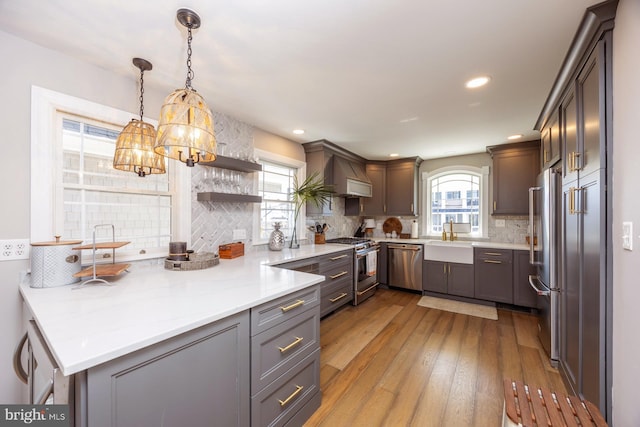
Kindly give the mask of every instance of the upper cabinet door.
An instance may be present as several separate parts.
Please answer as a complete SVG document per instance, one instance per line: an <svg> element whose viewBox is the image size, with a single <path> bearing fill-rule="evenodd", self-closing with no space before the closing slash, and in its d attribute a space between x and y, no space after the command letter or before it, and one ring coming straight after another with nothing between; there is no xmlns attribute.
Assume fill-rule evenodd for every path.
<svg viewBox="0 0 640 427"><path fill-rule="evenodd" d="M578 146L577 131L577 112L574 86L573 85L561 105L562 127L561 125L564 151L563 160L563 174L564 182L569 182L577 179L578 164L581 154Z"/></svg>
<svg viewBox="0 0 640 427"><path fill-rule="evenodd" d="M557 110L554 115L550 119L547 125L541 131L541 146L542 168L545 169L553 165L562 158L560 139L560 129L559 114Z"/></svg>
<svg viewBox="0 0 640 427"><path fill-rule="evenodd" d="M417 183L419 158L409 158L396 161L388 161L386 169L386 214L391 215L414 216L418 215L417 196L418 187Z"/></svg>
<svg viewBox="0 0 640 427"><path fill-rule="evenodd" d="M528 188L535 186L537 177L540 171L540 141L529 141L520 143L499 145L486 148L493 157L493 192L492 215L527 215L529 207L528 200Z"/></svg>
<svg viewBox="0 0 640 427"><path fill-rule="evenodd" d="M362 198L361 202L363 206L363 215L386 215L386 165L382 164L366 164L366 173L372 184L372 198Z"/></svg>
<svg viewBox="0 0 640 427"><path fill-rule="evenodd" d="M601 134L603 130L599 124L605 119L601 116L604 110L600 97L604 90L603 86L605 81L604 70L601 65L604 47L604 43L600 42L596 46L578 77L577 84L578 102L580 107L578 112L579 122L579 140L581 140L580 160L577 165L581 175L587 175L601 167L601 152L606 145L600 143L607 138Z"/></svg>

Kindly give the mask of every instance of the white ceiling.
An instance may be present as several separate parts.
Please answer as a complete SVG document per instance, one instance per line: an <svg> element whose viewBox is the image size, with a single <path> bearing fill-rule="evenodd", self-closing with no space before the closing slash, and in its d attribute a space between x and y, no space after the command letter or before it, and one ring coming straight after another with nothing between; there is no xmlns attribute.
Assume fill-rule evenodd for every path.
<svg viewBox="0 0 640 427"><path fill-rule="evenodd" d="M130 59L141 56L154 64L153 71L145 74L145 86L153 85L169 92L184 85L186 70L186 31L175 18L176 9L188 6L200 15L203 25L193 33L193 87L204 96L211 108L300 143L324 138L368 159L386 159L391 152L428 159L484 151L486 146L505 143L508 135L522 133L525 140L538 138L534 125L586 8L598 0L231 0L0 0L0 29L136 79L139 75ZM482 73L493 77L489 85L472 91L465 88L464 81ZM295 127L307 130L301 138L290 133Z"/></svg>

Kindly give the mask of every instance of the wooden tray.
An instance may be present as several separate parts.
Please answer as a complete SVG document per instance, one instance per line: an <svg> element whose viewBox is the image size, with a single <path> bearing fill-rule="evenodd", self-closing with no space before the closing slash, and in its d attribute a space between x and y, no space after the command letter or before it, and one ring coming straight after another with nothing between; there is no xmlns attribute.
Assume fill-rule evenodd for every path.
<svg viewBox="0 0 640 427"><path fill-rule="evenodd" d="M131 264L123 263L119 263L115 264L106 264L96 265L96 277L105 276L116 276L120 274L130 267ZM90 266L73 275L73 277L93 277L93 266Z"/></svg>
<svg viewBox="0 0 640 427"><path fill-rule="evenodd" d="M100 243L96 243L96 249L116 249L126 245L130 243L131 242L102 242ZM91 243L92 244L88 244L71 248L74 250L88 250L93 249L93 244Z"/></svg>
<svg viewBox="0 0 640 427"><path fill-rule="evenodd" d="M389 217L383 224L383 231L386 235L386 233L392 233L394 230L399 236L402 230L402 224L398 218L394 217Z"/></svg>

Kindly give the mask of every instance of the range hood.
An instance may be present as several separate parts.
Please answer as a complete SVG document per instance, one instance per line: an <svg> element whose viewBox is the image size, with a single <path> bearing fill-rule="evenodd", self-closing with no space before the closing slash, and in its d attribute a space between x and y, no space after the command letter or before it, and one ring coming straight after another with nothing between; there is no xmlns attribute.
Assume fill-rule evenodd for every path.
<svg viewBox="0 0 640 427"><path fill-rule="evenodd" d="M336 195L344 197L372 197L372 186L371 182L367 176L365 170L364 165L352 161L334 154L333 159L333 184Z"/></svg>

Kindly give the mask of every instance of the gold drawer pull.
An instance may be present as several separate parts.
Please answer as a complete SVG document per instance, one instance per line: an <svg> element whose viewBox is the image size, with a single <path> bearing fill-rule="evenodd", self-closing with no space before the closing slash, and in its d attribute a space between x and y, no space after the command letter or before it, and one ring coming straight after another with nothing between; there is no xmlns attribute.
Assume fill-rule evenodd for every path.
<svg viewBox="0 0 640 427"><path fill-rule="evenodd" d="M502 254L503 253L490 252L486 252L483 254L493 256L501 256Z"/></svg>
<svg viewBox="0 0 640 427"><path fill-rule="evenodd" d="M285 347L278 347L278 348L282 354L283 353L287 351L293 347L297 345L303 341L303 337L295 337L296 339L291 343Z"/></svg>
<svg viewBox="0 0 640 427"><path fill-rule="evenodd" d="M343 255L338 256L334 257L331 257L330 260L333 261L348 257L349 256L345 254Z"/></svg>
<svg viewBox="0 0 640 427"><path fill-rule="evenodd" d="M297 300L296 302L286 307L281 307L279 308L283 311L281 312L286 312L290 310L300 306L304 304L306 302L303 300Z"/></svg>
<svg viewBox="0 0 640 427"><path fill-rule="evenodd" d="M488 263L499 264L503 263L501 261L493 260L484 260L484 263Z"/></svg>
<svg viewBox="0 0 640 427"><path fill-rule="evenodd" d="M302 391L303 387L304 386L300 386L296 385L296 390L288 397L283 401L283 400L278 399L278 403L279 402L281 407L285 406L286 404L298 394Z"/></svg>
<svg viewBox="0 0 640 427"><path fill-rule="evenodd" d="M345 293L341 293L340 295L334 298L330 298L329 301L333 303L347 296L349 294Z"/></svg>
<svg viewBox="0 0 640 427"><path fill-rule="evenodd" d="M347 271L343 271L335 275L330 276L331 279L335 279L343 276L349 273Z"/></svg>

